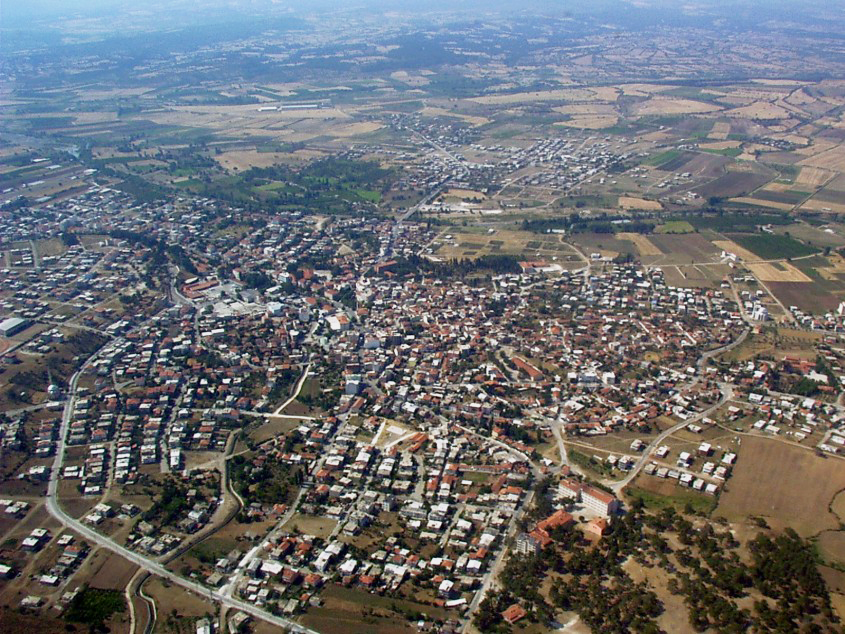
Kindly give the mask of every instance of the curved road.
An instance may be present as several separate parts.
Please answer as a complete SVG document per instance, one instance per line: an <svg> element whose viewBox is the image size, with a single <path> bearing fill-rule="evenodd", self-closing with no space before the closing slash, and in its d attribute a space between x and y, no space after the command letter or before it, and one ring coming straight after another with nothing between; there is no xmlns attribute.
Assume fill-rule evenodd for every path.
<svg viewBox="0 0 845 634"><path fill-rule="evenodd" d="M93 544L117 554L147 571L184 588L204 598L244 612L256 618L298 634L317 634L316 632L289 620L271 614L251 604L210 589L200 583L186 579L167 569L161 564L114 542L69 515L60 507L57 494L60 475L66 449L65 440L76 402L76 388L82 374L106 347L104 346L87 359L85 363L74 373L69 382L67 399L63 413L56 454L48 485L46 507L49 513L62 524Z"/></svg>

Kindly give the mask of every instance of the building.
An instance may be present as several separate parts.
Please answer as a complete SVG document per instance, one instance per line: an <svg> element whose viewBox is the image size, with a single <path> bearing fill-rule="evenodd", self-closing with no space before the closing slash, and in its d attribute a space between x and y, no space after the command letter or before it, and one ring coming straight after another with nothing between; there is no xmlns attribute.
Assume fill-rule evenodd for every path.
<svg viewBox="0 0 845 634"><path fill-rule="evenodd" d="M584 485L581 490L581 499L586 508L590 510L605 516L612 516L619 510L619 501L611 494L590 486Z"/></svg>
<svg viewBox="0 0 845 634"><path fill-rule="evenodd" d="M0 335L6 337L10 337L21 332L30 326L30 321L28 320L15 317L8 318L0 322Z"/></svg>
<svg viewBox="0 0 845 634"><path fill-rule="evenodd" d="M541 542L529 533L520 533L516 540L516 553L523 555L535 555L540 553L542 549Z"/></svg>
<svg viewBox="0 0 845 634"><path fill-rule="evenodd" d="M524 608L517 604L513 604L501 613L502 618L509 624L513 624L527 616L527 613Z"/></svg>

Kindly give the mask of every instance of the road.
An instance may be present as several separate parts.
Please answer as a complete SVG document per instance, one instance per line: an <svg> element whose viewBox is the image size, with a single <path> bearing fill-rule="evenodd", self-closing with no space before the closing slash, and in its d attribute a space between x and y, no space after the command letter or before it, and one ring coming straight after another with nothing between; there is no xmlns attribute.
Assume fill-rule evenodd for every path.
<svg viewBox="0 0 845 634"><path fill-rule="evenodd" d="M273 615L252 604L227 596L221 592L212 590L197 582L186 579L167 569L163 565L112 541L66 513L58 503L58 486L66 449L66 438L76 401L76 390L80 377L106 347L104 346L88 358L82 366L72 376L68 385L68 398L63 412L56 453L47 489L46 508L52 517L90 543L112 552L137 565L144 570L211 601L242 611L256 618L298 634L318 634L313 631L287 619Z"/></svg>
<svg viewBox="0 0 845 634"><path fill-rule="evenodd" d="M640 471L650 459L653 451L669 436L690 424L708 416L733 398L733 386L728 383L722 383L719 388L722 392L722 396L718 402L705 410L671 427L663 432L649 444L635 465L623 480L613 483L609 485L617 495L639 474Z"/></svg>
<svg viewBox="0 0 845 634"><path fill-rule="evenodd" d="M309 362L304 369L303 373L298 381L292 394L284 403L277 408L273 414L275 416L281 416L281 412L293 402L299 395L306 379L309 374L313 363Z"/></svg>

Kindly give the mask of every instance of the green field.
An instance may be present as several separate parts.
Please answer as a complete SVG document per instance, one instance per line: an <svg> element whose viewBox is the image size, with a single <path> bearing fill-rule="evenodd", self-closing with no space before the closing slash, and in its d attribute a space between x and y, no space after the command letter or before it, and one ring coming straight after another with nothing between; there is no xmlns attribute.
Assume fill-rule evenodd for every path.
<svg viewBox="0 0 845 634"><path fill-rule="evenodd" d="M819 249L807 245L787 235L765 234L729 234L730 238L736 243L754 253L762 259L776 259L801 257L818 253Z"/></svg>
<svg viewBox="0 0 845 634"><path fill-rule="evenodd" d="M687 221L669 221L664 224L657 227L655 231L656 233L669 234L682 234L695 232L695 228Z"/></svg>
<svg viewBox="0 0 845 634"><path fill-rule="evenodd" d="M671 149L652 156L645 160L644 164L652 166L657 166L668 162L678 157L682 153L676 149Z"/></svg>
<svg viewBox="0 0 845 634"><path fill-rule="evenodd" d="M689 507L696 513L710 514L716 507L717 503L716 498L677 486L677 492L670 495L665 495L635 487L629 487L625 489L625 493L632 498L641 500L645 508L656 511L671 507L681 510Z"/></svg>

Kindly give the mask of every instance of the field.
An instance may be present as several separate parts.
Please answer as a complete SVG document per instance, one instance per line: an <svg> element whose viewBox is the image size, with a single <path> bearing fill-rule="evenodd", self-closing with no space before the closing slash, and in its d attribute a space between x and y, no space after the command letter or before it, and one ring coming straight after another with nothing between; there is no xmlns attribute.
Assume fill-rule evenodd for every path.
<svg viewBox="0 0 845 634"><path fill-rule="evenodd" d="M616 235L620 239L632 242L641 256L657 256L662 255L662 251L655 245L654 245L646 235L634 233L620 233Z"/></svg>
<svg viewBox="0 0 845 634"><path fill-rule="evenodd" d="M444 609L405 600L377 596L363 591L344 588L336 585L329 585L321 596L325 602L324 606L310 609L301 620L303 624L324 634L395 634L417 632L416 626L403 615L409 611L426 614L430 618L445 619L450 614Z"/></svg>
<svg viewBox="0 0 845 634"><path fill-rule="evenodd" d="M731 253L737 256L744 261L754 261L759 258L753 253L742 247L732 240L714 240L713 244L720 249L729 253Z"/></svg>
<svg viewBox="0 0 845 634"><path fill-rule="evenodd" d="M625 493L629 498L641 499L646 507L656 511L664 508L671 507L681 511L689 507L698 512L709 513L715 508L716 502L713 497L678 485L676 482L651 476L640 475L634 482L625 489Z"/></svg>
<svg viewBox="0 0 845 634"><path fill-rule="evenodd" d="M825 169L817 167L802 167L796 180L796 184L803 185L809 187L816 188L822 186L834 175L829 171Z"/></svg>
<svg viewBox="0 0 845 634"><path fill-rule="evenodd" d="M114 554L110 554L101 564L98 570L92 574L90 582L91 587L103 589L123 590L137 570L137 565L131 563L125 559Z"/></svg>
<svg viewBox="0 0 845 634"><path fill-rule="evenodd" d="M786 262L780 262L770 263L759 262L747 264L747 268L761 281L766 282L802 282L804 283L813 281L807 275L790 263Z"/></svg>
<svg viewBox="0 0 845 634"><path fill-rule="evenodd" d="M143 586L144 593L155 600L158 618L155 631L171 634L194 634L196 630L194 624L197 619L207 614L213 614L217 611L212 604L192 594L180 587L174 585L157 577L151 577Z"/></svg>
<svg viewBox="0 0 845 634"><path fill-rule="evenodd" d="M649 237L650 241L667 257L659 263L676 264L684 264L716 261L718 253L718 249L701 235L697 234L656 234Z"/></svg>
<svg viewBox="0 0 845 634"><path fill-rule="evenodd" d="M766 234L732 234L728 236L736 243L757 255L759 259L769 260L774 259L784 259L801 257L817 253L819 249L804 244L786 235Z"/></svg>
<svg viewBox="0 0 845 634"><path fill-rule="evenodd" d="M658 211L662 209L662 205L656 201L628 196L620 196L618 202L619 206L624 209L654 211Z"/></svg>
<svg viewBox="0 0 845 634"><path fill-rule="evenodd" d="M681 234L692 233L696 230L689 222L677 220L675 221L669 221L657 227L655 232L662 234Z"/></svg>
<svg viewBox="0 0 845 634"><path fill-rule="evenodd" d="M715 515L723 516L732 521L743 519L750 516L763 516L775 527L790 526L805 537L839 527L839 519L827 508L835 495L845 487L845 470L840 459L818 457L810 451L771 439L748 436L743 439L734 473L721 496ZM812 481L812 488L806 485Z"/></svg>
<svg viewBox="0 0 845 634"><path fill-rule="evenodd" d="M299 514L295 514L283 527L284 530L326 539L332 532L337 524L336 520L332 520L327 518Z"/></svg>
<svg viewBox="0 0 845 634"><path fill-rule="evenodd" d="M843 292L835 293L820 287L818 283L813 284L789 282L768 282L767 285L773 294L787 307L794 305L806 312L817 313L835 309L843 298Z"/></svg>
<svg viewBox="0 0 845 634"><path fill-rule="evenodd" d="M721 176L706 184L696 188L694 191L704 198L715 197L732 197L743 196L768 182L769 178L765 175L747 171L731 171Z"/></svg>
<svg viewBox="0 0 845 634"><path fill-rule="evenodd" d="M492 232L477 233L445 231L436 240L441 244L436 252L437 256L445 259L464 258L475 258L485 255L513 255L531 259L545 258L550 259L563 259L568 256L574 256L573 250L556 236L540 236L526 231L499 230Z"/></svg>
<svg viewBox="0 0 845 634"><path fill-rule="evenodd" d="M681 288L712 288L718 286L729 273L729 268L725 265L685 265L673 266L662 265L658 266L663 272L667 284Z"/></svg>
<svg viewBox="0 0 845 634"><path fill-rule="evenodd" d="M249 431L248 435L255 443L260 443L280 435L285 434L298 427L301 421L300 419L292 418L269 418L267 422Z"/></svg>

